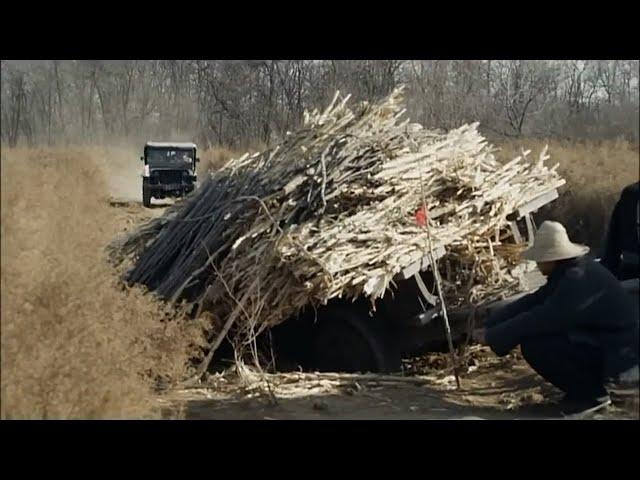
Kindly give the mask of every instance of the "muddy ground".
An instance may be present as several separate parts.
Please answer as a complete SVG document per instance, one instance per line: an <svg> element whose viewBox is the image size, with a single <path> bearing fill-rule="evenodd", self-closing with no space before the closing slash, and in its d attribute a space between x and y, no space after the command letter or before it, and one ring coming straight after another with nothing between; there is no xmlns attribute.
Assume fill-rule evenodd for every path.
<svg viewBox="0 0 640 480"><path fill-rule="evenodd" d="M497 358L486 347L472 346L467 354L467 371L461 374L461 388L457 389L454 377L449 369L446 355L434 354L406 361L404 376L376 376L340 374L261 374L248 370L240 377L232 371L225 374L211 375L196 388L166 392L158 397L158 402L165 410L167 418L174 418L177 412L187 419L258 419L262 420L281 419L387 419L391 420L476 419L558 419L558 413L551 403L561 398L561 393L545 382L529 368L517 351L505 358ZM120 192L112 197L111 205L122 231L129 230L141 222L162 214L169 201L155 202L151 209L143 208L135 192L125 195ZM590 417L596 419L640 419L638 390L612 393L614 405L605 412Z"/></svg>

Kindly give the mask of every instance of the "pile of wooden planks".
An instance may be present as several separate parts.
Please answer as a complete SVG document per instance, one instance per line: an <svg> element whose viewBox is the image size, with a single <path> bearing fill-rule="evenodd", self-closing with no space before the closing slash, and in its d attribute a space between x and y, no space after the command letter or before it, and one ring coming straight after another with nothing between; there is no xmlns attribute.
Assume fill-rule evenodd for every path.
<svg viewBox="0 0 640 480"><path fill-rule="evenodd" d="M266 151L230 161L225 167L211 175L196 192L168 212L111 246L113 260L133 259L134 265L126 276L127 282L143 284L167 301L187 303L214 313L220 320L220 328L247 342L267 327L282 322L307 305L321 305L336 297L356 298L365 295L375 301L393 286L393 277L428 254L428 234L434 247L448 252L439 265L445 297L454 304L473 303L495 295L517 282L518 245L508 245L502 241L509 230L508 214L564 182L555 169L546 167L546 149L532 162L526 152L504 165L497 161L476 123L438 134L401 118L404 113L401 87L377 104L362 103L348 108L348 97L336 96L325 111L306 112L303 126Z"/></svg>

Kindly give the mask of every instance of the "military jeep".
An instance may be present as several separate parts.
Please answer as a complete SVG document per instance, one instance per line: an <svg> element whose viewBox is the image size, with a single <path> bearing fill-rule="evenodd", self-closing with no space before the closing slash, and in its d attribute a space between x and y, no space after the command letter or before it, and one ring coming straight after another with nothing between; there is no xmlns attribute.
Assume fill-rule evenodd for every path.
<svg viewBox="0 0 640 480"><path fill-rule="evenodd" d="M199 161L196 155L196 144L190 143L147 142L144 148L144 154L140 159L144 164L142 190L143 206L150 207L152 198L158 199L182 197L195 189L197 179L196 170L196 165Z"/></svg>

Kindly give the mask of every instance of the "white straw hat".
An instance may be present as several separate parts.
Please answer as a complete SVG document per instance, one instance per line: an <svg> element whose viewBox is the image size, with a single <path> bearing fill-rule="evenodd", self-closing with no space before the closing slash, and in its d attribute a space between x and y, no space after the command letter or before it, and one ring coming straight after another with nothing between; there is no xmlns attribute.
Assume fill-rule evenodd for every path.
<svg viewBox="0 0 640 480"><path fill-rule="evenodd" d="M546 262L573 258L582 256L589 252L589 247L571 242L564 226L560 223L552 221L544 221L536 233L533 245L522 253L522 257L527 260L538 262Z"/></svg>

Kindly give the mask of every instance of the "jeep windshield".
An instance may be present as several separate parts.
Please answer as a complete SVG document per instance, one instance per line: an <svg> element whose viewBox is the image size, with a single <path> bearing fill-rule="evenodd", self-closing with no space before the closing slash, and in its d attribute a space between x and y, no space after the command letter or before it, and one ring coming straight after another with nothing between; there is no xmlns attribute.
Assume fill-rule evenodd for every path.
<svg viewBox="0 0 640 480"><path fill-rule="evenodd" d="M192 169L194 164L193 155L193 150L189 149L159 148L149 148L147 151L147 162L151 167L157 167L187 169Z"/></svg>

